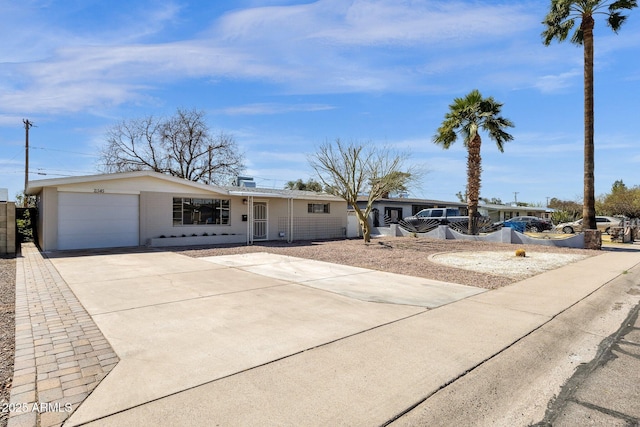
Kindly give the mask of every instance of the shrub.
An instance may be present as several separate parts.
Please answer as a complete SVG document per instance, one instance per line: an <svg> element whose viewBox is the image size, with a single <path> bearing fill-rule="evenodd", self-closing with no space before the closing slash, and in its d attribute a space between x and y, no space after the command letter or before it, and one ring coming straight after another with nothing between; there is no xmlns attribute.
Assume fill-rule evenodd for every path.
<svg viewBox="0 0 640 427"><path fill-rule="evenodd" d="M31 215L29 209L25 209L23 213L22 218L16 218L17 227L21 242L34 242L33 233L33 225L31 221Z"/></svg>
<svg viewBox="0 0 640 427"><path fill-rule="evenodd" d="M573 214L573 213L565 211L556 211L551 214L551 219L552 223L557 225L558 224L567 222L571 222L575 221L578 217L578 216Z"/></svg>

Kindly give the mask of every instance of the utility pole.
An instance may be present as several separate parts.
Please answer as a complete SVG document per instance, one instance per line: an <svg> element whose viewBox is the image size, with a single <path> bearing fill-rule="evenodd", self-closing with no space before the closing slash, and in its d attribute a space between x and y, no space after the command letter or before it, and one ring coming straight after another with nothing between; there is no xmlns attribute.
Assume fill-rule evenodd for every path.
<svg viewBox="0 0 640 427"><path fill-rule="evenodd" d="M517 206L517 194L520 192L514 192L514 202Z"/></svg>
<svg viewBox="0 0 640 427"><path fill-rule="evenodd" d="M34 124L27 119L22 119L25 127L25 179L24 190L23 207L27 208L27 194L29 167L29 130Z"/></svg>

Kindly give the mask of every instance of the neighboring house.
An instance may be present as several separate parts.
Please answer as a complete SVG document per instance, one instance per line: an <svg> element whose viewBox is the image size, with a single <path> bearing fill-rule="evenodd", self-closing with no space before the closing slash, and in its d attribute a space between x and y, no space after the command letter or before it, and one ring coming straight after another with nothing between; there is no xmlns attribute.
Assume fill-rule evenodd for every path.
<svg viewBox="0 0 640 427"><path fill-rule="evenodd" d="M372 210L369 219L372 227L384 227L406 217L414 215L422 209L435 208L456 208L460 210L460 216L468 215L467 203L424 199L400 198L383 198L374 202ZM478 206L479 214L490 217L493 222L503 221L518 216L535 216L541 218L550 220L553 209L541 207L519 206L491 204L481 204ZM358 200L358 204L361 209L366 208L367 198L361 196Z"/></svg>
<svg viewBox="0 0 640 427"><path fill-rule="evenodd" d="M554 211L554 209L543 207L520 206L492 204L480 204L478 207L479 212L483 215L488 216L495 222L504 221L517 216L535 216L544 219L551 220L551 215Z"/></svg>
<svg viewBox="0 0 640 427"><path fill-rule="evenodd" d="M149 171L133 172L30 181L26 193L36 195L39 210L38 233L41 250L57 250L112 247L188 245L193 244L245 243L269 240L301 240L339 238L346 236L347 206L344 200L330 195L304 191L212 186Z"/></svg>
<svg viewBox="0 0 640 427"><path fill-rule="evenodd" d="M467 205L463 203L423 199L403 198L400 197L396 198L384 198L377 200L373 203L372 211L370 215L370 224L374 227L380 227L387 226L391 223L396 223L403 218L414 215L418 212L423 209L443 207L444 208L455 208L460 209L462 215L467 215ZM367 197L360 197L358 200L358 206L362 209L366 209Z"/></svg>

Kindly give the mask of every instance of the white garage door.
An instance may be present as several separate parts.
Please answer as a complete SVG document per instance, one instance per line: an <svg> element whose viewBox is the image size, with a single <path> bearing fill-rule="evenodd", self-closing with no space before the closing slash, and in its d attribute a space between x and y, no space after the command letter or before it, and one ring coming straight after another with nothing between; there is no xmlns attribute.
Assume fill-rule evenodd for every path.
<svg viewBox="0 0 640 427"><path fill-rule="evenodd" d="M58 197L58 249L72 249L135 246L139 246L139 199L137 195L78 193L71 193L59 192Z"/></svg>

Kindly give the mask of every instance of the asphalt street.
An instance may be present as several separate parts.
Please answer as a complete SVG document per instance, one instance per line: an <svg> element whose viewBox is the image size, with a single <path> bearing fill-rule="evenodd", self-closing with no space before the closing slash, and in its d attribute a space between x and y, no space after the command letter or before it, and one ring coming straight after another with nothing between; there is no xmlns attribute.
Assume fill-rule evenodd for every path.
<svg viewBox="0 0 640 427"><path fill-rule="evenodd" d="M580 365L574 374L562 388L557 398L550 400L546 416L535 427L558 426L582 426L589 425L612 426L640 426L640 303L631 312L616 332L601 342L597 355L591 362Z"/></svg>

